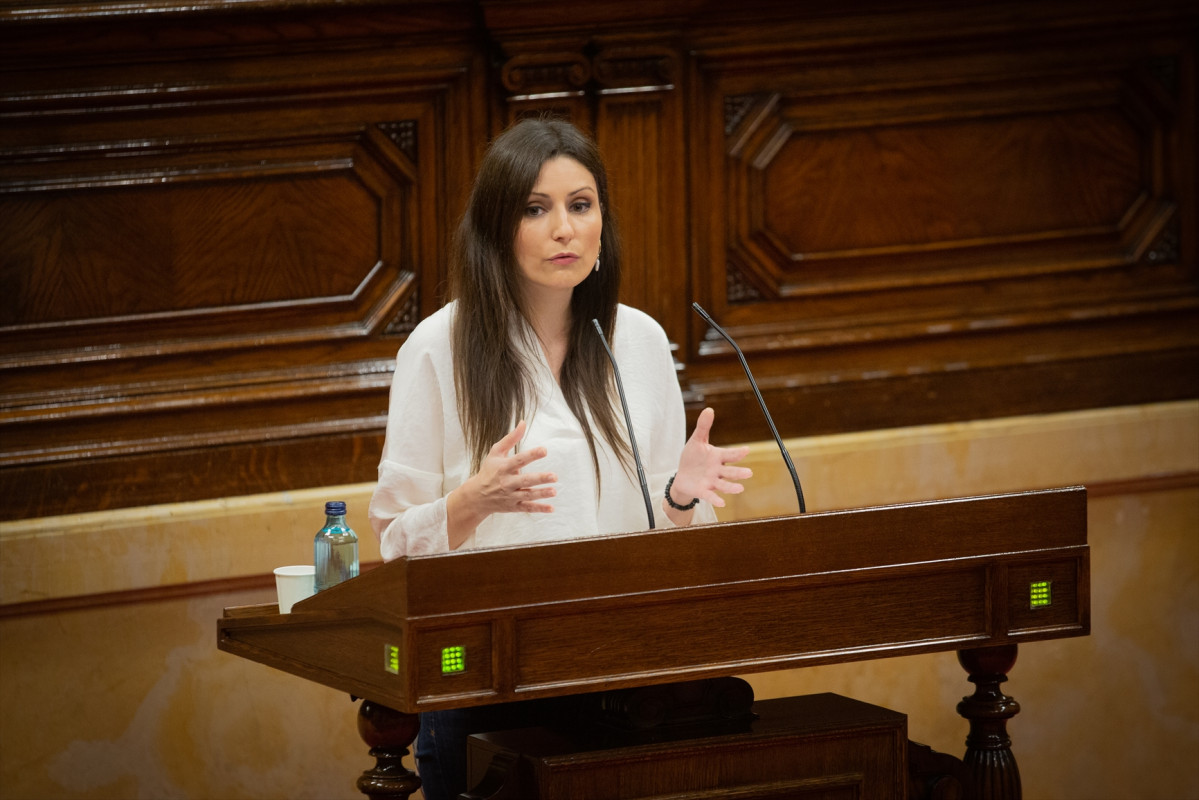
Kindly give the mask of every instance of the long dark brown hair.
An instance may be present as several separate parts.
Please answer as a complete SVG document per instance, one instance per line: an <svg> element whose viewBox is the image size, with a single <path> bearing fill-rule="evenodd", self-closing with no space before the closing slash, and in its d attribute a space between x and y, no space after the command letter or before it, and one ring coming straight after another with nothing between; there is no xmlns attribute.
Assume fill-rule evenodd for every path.
<svg viewBox="0 0 1199 800"><path fill-rule="evenodd" d="M622 262L620 240L608 193L607 174L595 143L567 121L551 119L523 119L496 138L482 160L464 215L455 235L450 266L450 296L458 302L451 337L458 410L475 472L493 444L509 432L516 421L533 412L534 388L531 366L522 359L516 340L535 347L530 325L522 312L520 273L514 244L530 195L544 162L559 156L571 158L587 169L595 180L602 219L600 271L593 271L573 290L567 350L560 374L560 385L568 405L582 426L599 479L599 465L594 434L587 415L628 471L631 454L613 406L613 373L591 319L598 320L610 341L616 317Z"/></svg>

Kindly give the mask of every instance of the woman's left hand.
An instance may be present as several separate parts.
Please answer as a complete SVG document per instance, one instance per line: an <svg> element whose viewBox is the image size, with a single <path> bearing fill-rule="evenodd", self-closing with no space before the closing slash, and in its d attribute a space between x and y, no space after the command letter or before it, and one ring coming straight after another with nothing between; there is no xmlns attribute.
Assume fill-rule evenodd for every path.
<svg viewBox="0 0 1199 800"><path fill-rule="evenodd" d="M686 505L697 497L717 507L724 507L725 503L720 494L740 494L745 489L738 481L753 477L750 468L730 466L746 457L749 447L721 448L709 444L709 435L714 419L714 409L706 408L699 414L694 431L683 448L677 472L671 487L671 497L678 505Z"/></svg>

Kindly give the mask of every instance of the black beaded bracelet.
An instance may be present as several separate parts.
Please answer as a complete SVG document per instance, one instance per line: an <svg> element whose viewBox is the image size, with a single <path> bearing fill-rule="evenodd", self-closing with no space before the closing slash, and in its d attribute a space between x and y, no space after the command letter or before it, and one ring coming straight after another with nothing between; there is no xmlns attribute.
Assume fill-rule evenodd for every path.
<svg viewBox="0 0 1199 800"><path fill-rule="evenodd" d="M680 505L673 501L670 494L675 476L673 474L666 484L665 498L670 507L679 511L687 511L693 509L699 501L698 497L693 498L687 505Z"/></svg>

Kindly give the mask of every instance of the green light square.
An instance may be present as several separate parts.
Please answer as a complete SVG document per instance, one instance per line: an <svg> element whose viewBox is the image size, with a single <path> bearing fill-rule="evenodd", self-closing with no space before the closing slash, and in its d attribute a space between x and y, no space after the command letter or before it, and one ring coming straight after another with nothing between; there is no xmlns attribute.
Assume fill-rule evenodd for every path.
<svg viewBox="0 0 1199 800"><path fill-rule="evenodd" d="M1029 596L1030 609L1037 609L1050 606L1052 602L1051 591L1051 581L1037 581L1030 583Z"/></svg>
<svg viewBox="0 0 1199 800"><path fill-rule="evenodd" d="M395 645L385 644L384 648L385 654L385 670L389 673L398 675L400 670L400 664L399 647Z"/></svg>
<svg viewBox="0 0 1199 800"><path fill-rule="evenodd" d="M450 674L465 672L465 648L462 646L450 646L442 649L441 668L443 674Z"/></svg>

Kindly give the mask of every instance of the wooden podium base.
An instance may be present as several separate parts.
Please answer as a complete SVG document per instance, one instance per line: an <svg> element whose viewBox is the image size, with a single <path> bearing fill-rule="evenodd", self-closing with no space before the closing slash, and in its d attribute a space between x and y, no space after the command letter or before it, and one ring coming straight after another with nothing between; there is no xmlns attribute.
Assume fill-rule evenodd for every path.
<svg viewBox="0 0 1199 800"><path fill-rule="evenodd" d="M476 787L461 797L473 800L652 800L703 800L721 798L744 800L836 800L855 798L901 799L908 797L907 715L840 696L827 693L759 702L752 707L757 719L727 722L704 731L693 726L661 731L623 731L592 726L570 731L533 728L474 735L468 743L469 785Z"/></svg>

